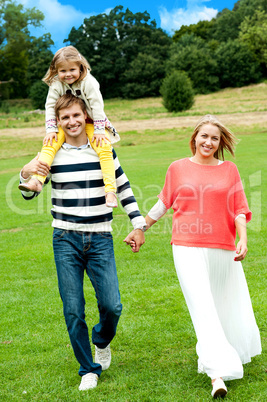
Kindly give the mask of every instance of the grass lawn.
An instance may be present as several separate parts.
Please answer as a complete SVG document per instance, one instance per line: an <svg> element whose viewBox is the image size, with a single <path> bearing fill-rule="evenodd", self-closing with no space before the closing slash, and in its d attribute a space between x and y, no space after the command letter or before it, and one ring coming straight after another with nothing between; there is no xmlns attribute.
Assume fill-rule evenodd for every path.
<svg viewBox="0 0 267 402"><path fill-rule="evenodd" d="M1 297L0 336L0 401L120 401L124 402L145 401L209 401L211 388L208 377L197 373L196 338L174 268L170 247L171 210L146 234L146 243L138 254L134 254L122 241L132 228L121 207L115 211L113 226L114 244L123 308L117 334L112 343L112 363L110 369L102 374L98 387L94 390L82 393L78 391L79 380L78 365L74 357L63 318L62 305L59 297L51 242L52 238L49 185L38 198L28 203L23 200L17 188L19 170L40 149L40 141L26 144L24 139L17 138L17 150L27 146L27 155L21 156L15 153L14 137L1 139L0 179ZM239 126L233 128L239 139L235 160L244 183L247 196L254 218L248 228L249 252L243 264L257 321L262 337L263 353L244 366L244 379L226 382L229 391L227 401L266 401L266 286L267 188L266 141L267 129L256 122L254 126ZM188 141L190 129L180 129L175 137L172 130L158 133L157 140L149 144L135 138L135 146L124 145L117 148L119 159L130 180L141 211L145 215L153 204L163 184L167 168L172 161L189 155ZM97 321L97 311L94 294L88 280L85 285L87 322L90 329ZM232 112L232 97L227 111ZM236 98L236 109L240 107Z"/></svg>
<svg viewBox="0 0 267 402"><path fill-rule="evenodd" d="M267 89L267 81L262 83L240 88L227 88L221 91L205 95L196 95L193 107L189 110L177 113L168 113L162 104L162 98L147 98L134 100L116 99L111 99L105 100L105 111L110 120L113 122L125 120L139 120L157 118L165 118L179 116L201 116L205 114L210 113L218 115L227 113L231 114L236 113L254 112L267 111L267 105L266 93ZM34 112L29 100L11 100L6 102L10 113L6 113L5 110L0 108L0 129L11 128L19 128L44 126L45 119L44 115L39 112Z"/></svg>

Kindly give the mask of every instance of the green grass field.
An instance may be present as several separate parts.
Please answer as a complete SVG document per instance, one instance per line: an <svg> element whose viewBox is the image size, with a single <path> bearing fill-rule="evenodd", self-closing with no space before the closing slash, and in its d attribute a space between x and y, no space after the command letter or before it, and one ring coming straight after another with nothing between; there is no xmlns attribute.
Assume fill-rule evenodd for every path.
<svg viewBox="0 0 267 402"><path fill-rule="evenodd" d="M120 401L124 402L145 401L209 401L211 388L209 378L197 373L196 338L176 275L171 253L170 239L171 211L146 234L146 243L138 254L134 254L122 241L132 228L121 207L115 211L113 230L115 251L123 308L117 334L112 343L112 363L110 369L102 374L98 387L94 390L82 393L78 391L80 379L77 373L78 366L70 346L59 297L51 242L52 236L49 191L49 185L38 198L28 203L23 200L17 188L19 170L40 149L40 140L29 143L24 138L0 137L1 147L0 213L1 261L0 370L0 401ZM231 127L240 140L237 149L235 161L242 177L253 218L248 228L249 252L243 264L250 291L255 314L262 338L263 353L244 366L244 379L226 383L228 388L227 401L266 401L266 289L267 185L266 142L267 128L256 121L254 125ZM141 211L145 215L153 204L163 184L167 168L172 161L190 155L188 141L191 128L158 131L156 137L150 131L142 134L150 141L144 142L142 136L135 136L134 146L127 146L127 138L121 135L126 144L117 148L119 159L130 180ZM97 321L97 309L91 285L87 279L85 285L87 322L90 329ZM232 113L232 98L224 102L225 91L216 94L218 103L224 104L222 113ZM27 151L25 156L18 155L26 146ZM208 111L207 98L203 97L203 103ZM241 107L235 97L236 111ZM255 110L255 106L247 107L247 111ZM114 100L113 109L118 106ZM251 99L257 95L253 91Z"/></svg>
<svg viewBox="0 0 267 402"><path fill-rule="evenodd" d="M236 113L267 111L267 101L266 97L267 81L262 83L240 88L227 88L221 91L205 95L196 95L194 105L190 110L177 113L170 113L163 107L161 98L148 98L133 100L117 99L105 100L105 110L107 115L111 121L134 120L139 120L157 118L165 118L179 116L201 116L205 114L210 113L218 115L227 113L231 114ZM44 114L34 113L33 109L29 100L10 100L3 102L6 104L0 108L0 129L11 128L18 128L44 126ZM9 113L5 112L8 107Z"/></svg>

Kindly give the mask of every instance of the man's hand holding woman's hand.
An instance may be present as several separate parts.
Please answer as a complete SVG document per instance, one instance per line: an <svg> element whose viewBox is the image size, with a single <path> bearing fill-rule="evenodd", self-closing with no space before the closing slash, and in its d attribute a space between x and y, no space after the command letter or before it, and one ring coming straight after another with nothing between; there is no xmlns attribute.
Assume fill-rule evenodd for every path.
<svg viewBox="0 0 267 402"><path fill-rule="evenodd" d="M124 239L124 243L125 241L127 245L130 245L133 252L138 252L141 246L145 243L145 239L144 232L140 229L135 229Z"/></svg>

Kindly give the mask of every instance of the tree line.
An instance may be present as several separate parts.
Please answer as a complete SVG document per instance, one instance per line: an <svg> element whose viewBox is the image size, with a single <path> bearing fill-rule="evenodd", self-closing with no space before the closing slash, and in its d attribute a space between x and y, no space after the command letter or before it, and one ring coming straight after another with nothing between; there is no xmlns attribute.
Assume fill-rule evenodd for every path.
<svg viewBox="0 0 267 402"><path fill-rule="evenodd" d="M238 0L231 11L226 8L210 21L203 21L187 26L183 26L171 36L157 26L155 20L151 20L148 12L133 13L128 9L124 10L123 6L117 6L108 14L101 14L85 19L78 29L73 27L64 42L67 45L73 45L88 59L92 69L92 73L100 83L104 98L114 98L119 97L131 99L143 97L159 96L163 79L175 71L184 71L192 82L194 93L207 93L227 87L238 87L263 80L267 74L267 0ZM32 97L36 107L44 108L44 102L48 87L41 81L53 57L51 47L54 43L49 33L37 38L30 35L30 27L40 27L44 18L43 13L35 8L28 9L12 0L0 0L0 66L1 70L0 99Z"/></svg>

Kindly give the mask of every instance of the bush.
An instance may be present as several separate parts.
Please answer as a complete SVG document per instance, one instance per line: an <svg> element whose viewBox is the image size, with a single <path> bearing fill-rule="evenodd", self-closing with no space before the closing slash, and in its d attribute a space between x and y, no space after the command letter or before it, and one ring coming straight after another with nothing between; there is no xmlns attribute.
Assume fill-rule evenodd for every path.
<svg viewBox="0 0 267 402"><path fill-rule="evenodd" d="M37 109L43 109L45 108L45 104L48 91L48 87L44 82L40 81L36 81L32 86L30 90L29 96L32 102L33 107Z"/></svg>
<svg viewBox="0 0 267 402"><path fill-rule="evenodd" d="M169 112L177 112L189 109L191 108L194 102L194 93L191 81L188 76L184 71L174 71L164 79L161 87L160 92L163 97L163 104Z"/></svg>
<svg viewBox="0 0 267 402"><path fill-rule="evenodd" d="M10 109L8 101L2 101L0 105L1 111L3 113L8 114L10 113Z"/></svg>
<svg viewBox="0 0 267 402"><path fill-rule="evenodd" d="M218 64L218 73L220 80L220 85L222 88L229 87L241 87L252 83L259 82L263 76L260 64L256 59L254 55L247 45L248 44L243 43L236 39L236 40L222 43L217 49L215 53L215 58Z"/></svg>

